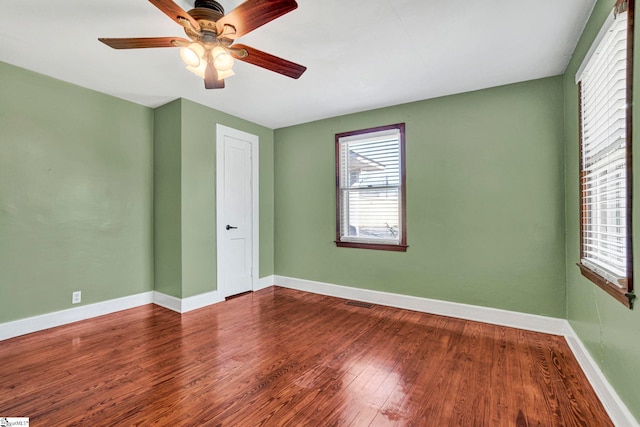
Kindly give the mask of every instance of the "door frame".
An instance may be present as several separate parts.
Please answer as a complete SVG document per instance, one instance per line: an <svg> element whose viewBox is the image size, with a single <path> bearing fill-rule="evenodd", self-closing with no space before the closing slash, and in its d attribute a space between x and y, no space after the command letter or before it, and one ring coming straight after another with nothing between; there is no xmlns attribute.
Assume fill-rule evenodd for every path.
<svg viewBox="0 0 640 427"><path fill-rule="evenodd" d="M251 150L252 180L251 178L252 208L252 290L257 288L259 269L259 137L255 135L222 125L218 123L216 127L216 268L217 290L221 300L225 299L225 289L221 254L224 243L222 238L226 224L221 221L223 217L224 185L224 136L229 136L250 142Z"/></svg>

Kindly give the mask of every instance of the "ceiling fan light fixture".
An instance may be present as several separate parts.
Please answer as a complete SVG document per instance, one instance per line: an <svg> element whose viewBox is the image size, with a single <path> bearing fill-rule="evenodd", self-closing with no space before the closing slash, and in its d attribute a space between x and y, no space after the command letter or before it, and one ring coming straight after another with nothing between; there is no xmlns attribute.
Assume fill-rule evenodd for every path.
<svg viewBox="0 0 640 427"><path fill-rule="evenodd" d="M195 0L195 7L189 11L185 11L173 0L148 0L161 11L182 27L188 39L177 37L98 38L99 41L115 49L166 48L179 47L181 57L188 70L202 78L206 89L221 89L225 87L224 79L234 75L232 68L236 59L294 79L298 79L307 68L246 45L232 45L238 38L294 10L298 6L296 0L245 0L231 12L225 15L222 6L215 0Z"/></svg>
<svg viewBox="0 0 640 427"><path fill-rule="evenodd" d="M204 48L201 44L193 42L188 46L180 48L180 55L183 61L189 66L193 67L197 67L202 63L201 59L204 53Z"/></svg>
<svg viewBox="0 0 640 427"><path fill-rule="evenodd" d="M234 64L234 60L232 56L227 52L227 50L217 45L212 51L212 55L214 59L214 67L220 72L231 70Z"/></svg>

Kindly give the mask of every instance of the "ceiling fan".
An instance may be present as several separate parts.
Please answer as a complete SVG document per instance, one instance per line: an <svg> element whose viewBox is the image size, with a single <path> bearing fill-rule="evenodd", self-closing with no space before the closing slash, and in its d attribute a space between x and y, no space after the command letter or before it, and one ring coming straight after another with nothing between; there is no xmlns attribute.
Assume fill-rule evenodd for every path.
<svg viewBox="0 0 640 427"><path fill-rule="evenodd" d="M181 56L188 69L203 78L206 90L224 88L224 79L233 75L232 67L235 59L255 65L295 79L299 78L305 71L306 67L242 44L234 44L236 39L277 18L297 8L296 0L247 0L225 16L223 7L216 0L195 0L195 7L187 12L171 0L148 0L155 6L184 28L185 32L189 39L178 37L124 38L98 38L101 42L115 49L159 48L164 47L181 47Z"/></svg>

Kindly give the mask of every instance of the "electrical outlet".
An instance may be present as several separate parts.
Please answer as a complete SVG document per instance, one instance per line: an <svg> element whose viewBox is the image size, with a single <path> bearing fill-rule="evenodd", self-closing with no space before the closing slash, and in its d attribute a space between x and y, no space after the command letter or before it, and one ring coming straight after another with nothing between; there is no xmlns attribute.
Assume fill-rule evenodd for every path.
<svg viewBox="0 0 640 427"><path fill-rule="evenodd" d="M76 304L81 302L81 291L74 291L72 294L72 304Z"/></svg>

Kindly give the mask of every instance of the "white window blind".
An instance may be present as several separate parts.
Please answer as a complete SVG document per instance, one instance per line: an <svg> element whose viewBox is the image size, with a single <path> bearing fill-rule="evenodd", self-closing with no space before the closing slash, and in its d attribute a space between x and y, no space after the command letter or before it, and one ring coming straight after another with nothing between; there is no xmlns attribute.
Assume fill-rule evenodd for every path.
<svg viewBox="0 0 640 427"><path fill-rule="evenodd" d="M627 12L617 15L606 24L585 61L577 78L581 86L582 159L581 183L582 189L582 264L622 289L627 273L627 170L626 159L627 69Z"/></svg>
<svg viewBox="0 0 640 427"><path fill-rule="evenodd" d="M344 242L354 242L388 244L399 244L402 240L401 210L402 206L401 194L401 164L400 133L399 128L339 138L339 168L340 240Z"/></svg>

